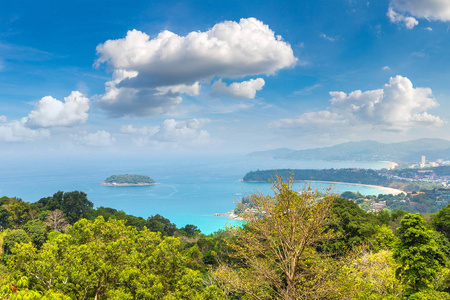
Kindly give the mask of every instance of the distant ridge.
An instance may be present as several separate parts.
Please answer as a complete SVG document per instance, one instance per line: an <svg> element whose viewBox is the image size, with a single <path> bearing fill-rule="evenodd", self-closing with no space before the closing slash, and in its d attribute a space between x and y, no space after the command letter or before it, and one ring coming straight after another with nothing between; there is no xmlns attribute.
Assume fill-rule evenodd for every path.
<svg viewBox="0 0 450 300"><path fill-rule="evenodd" d="M247 155L249 157L259 157L272 158L276 156L288 155L289 154L296 151L296 150L291 149L287 148L278 148L278 149L263 151L259 151L253 152Z"/></svg>
<svg viewBox="0 0 450 300"><path fill-rule="evenodd" d="M383 161L408 162L416 162L420 161L422 155L427 156L427 159L436 159L441 158L446 160L450 159L450 141L442 139L430 138L424 138L405 142L391 143L381 143L373 141L348 142L329 147L300 150L294 150L286 148L280 148L272 150L253 152L247 155L250 157L262 157L278 159L299 160L315 160L338 161L346 160L347 161Z"/></svg>

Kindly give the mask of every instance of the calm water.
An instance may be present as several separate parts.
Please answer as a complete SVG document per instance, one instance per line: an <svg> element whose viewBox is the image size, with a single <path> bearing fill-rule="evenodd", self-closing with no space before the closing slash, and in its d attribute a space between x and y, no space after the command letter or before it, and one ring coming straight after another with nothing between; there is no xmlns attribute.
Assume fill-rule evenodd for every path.
<svg viewBox="0 0 450 300"><path fill-rule="evenodd" d="M214 216L215 213L222 213L232 210L235 202L252 191L258 190L272 194L269 183L244 183L239 181L248 171L260 169L307 168L343 168L347 167L376 168L388 167L385 163L363 162L287 161L253 158L235 157L222 158L212 157L207 158L187 157L183 159L163 158L125 158L117 156L112 158L80 159L69 158L37 159L3 159L0 174L0 196L18 197L33 203L43 197L52 196L57 190L68 191L79 190L85 192L96 207L105 206L125 211L127 213L146 218L151 215L160 214L169 219L180 227L190 223L196 225L205 233L210 233L224 227L226 223L235 224L225 216ZM141 187L107 187L97 185L112 174L127 174L146 174L161 185ZM324 189L332 186L334 192L358 191L364 194L381 194L382 190L348 184L344 185L339 184L311 183L312 188ZM304 186L298 183L298 189Z"/></svg>

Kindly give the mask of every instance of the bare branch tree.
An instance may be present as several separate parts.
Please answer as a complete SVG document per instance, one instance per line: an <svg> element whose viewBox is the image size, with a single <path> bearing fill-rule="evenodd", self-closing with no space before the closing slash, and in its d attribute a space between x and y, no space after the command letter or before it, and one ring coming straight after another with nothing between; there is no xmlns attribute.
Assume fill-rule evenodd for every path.
<svg viewBox="0 0 450 300"><path fill-rule="evenodd" d="M52 211L47 215L45 225L52 228L53 230L63 232L69 225L69 224L66 220L62 211L58 209Z"/></svg>

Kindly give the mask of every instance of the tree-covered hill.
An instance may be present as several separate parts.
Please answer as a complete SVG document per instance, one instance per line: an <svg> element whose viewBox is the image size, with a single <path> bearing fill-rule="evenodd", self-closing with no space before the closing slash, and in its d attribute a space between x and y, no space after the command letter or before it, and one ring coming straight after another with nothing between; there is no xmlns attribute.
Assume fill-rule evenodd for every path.
<svg viewBox="0 0 450 300"><path fill-rule="evenodd" d="M323 169L319 170L313 169L291 169L269 170L261 170L248 172L242 179L246 182L266 182L275 180L277 174L283 178L288 178L292 177L296 180L306 180L327 181L331 181L351 183L366 184L388 186L392 181L378 174L377 171L370 169L356 169L351 168L347 169Z"/></svg>

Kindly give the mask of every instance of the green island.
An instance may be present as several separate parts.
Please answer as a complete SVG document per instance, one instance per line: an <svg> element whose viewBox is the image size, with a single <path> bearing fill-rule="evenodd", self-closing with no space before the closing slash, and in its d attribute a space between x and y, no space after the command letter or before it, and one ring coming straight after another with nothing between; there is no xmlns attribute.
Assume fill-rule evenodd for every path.
<svg viewBox="0 0 450 300"><path fill-rule="evenodd" d="M109 186L145 186L159 184L149 177L145 175L127 174L123 174L125 175L113 175L106 178L104 182L103 182L98 185Z"/></svg>

